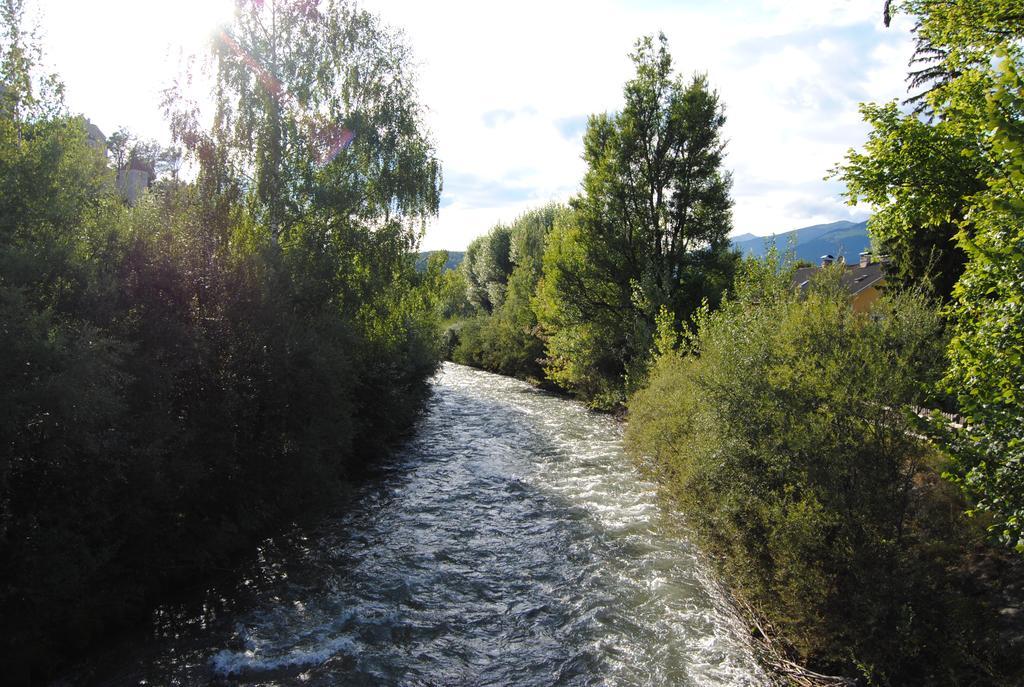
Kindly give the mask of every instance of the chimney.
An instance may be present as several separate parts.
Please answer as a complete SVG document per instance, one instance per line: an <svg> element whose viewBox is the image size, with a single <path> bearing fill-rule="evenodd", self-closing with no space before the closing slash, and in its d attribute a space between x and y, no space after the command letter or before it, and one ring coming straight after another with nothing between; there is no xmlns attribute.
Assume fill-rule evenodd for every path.
<svg viewBox="0 0 1024 687"><path fill-rule="evenodd" d="M859 267L864 268L871 264L871 253L866 251L859 254Z"/></svg>
<svg viewBox="0 0 1024 687"><path fill-rule="evenodd" d="M834 263L835 259L831 254L828 254L821 256L820 261L821 267L825 267L830 265Z"/></svg>

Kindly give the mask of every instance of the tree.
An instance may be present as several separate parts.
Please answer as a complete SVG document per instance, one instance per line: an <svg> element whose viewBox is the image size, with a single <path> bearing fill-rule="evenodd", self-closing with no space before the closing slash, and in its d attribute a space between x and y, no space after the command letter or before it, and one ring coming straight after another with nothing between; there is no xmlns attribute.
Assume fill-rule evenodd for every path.
<svg viewBox="0 0 1024 687"><path fill-rule="evenodd" d="M473 240L467 247L462 266L468 284L467 297L476 308L485 313L491 313L502 304L507 282L513 266L510 254L511 228L498 224L487 233Z"/></svg>
<svg viewBox="0 0 1024 687"><path fill-rule="evenodd" d="M988 178L999 175L999 161L991 155L985 107L986 96L994 90L993 56L998 47L1018 43L1024 35L1024 14L1016 0L904 0L885 4L885 16L901 12L914 18L917 49L908 76L909 88L918 90L906 101L913 111L902 114L895 104L862 106L862 111L872 130L863 154L850 150L845 163L832 171L846 183L849 203L867 201L877 208L867 227L880 250L889 253L893 260L892 276L903 285L923 284L946 301L964 269L966 256L957 236L968 237L973 230L969 217L972 197L986 188Z"/></svg>
<svg viewBox="0 0 1024 687"><path fill-rule="evenodd" d="M308 213L319 210L351 215L351 221L366 229L397 233L411 248L427 217L437 212L440 192L440 167L422 123L409 51L397 33L382 26L378 18L345 0L287 2L283 0L236 0L235 21L215 39L217 109L214 128L208 135L201 131L196 116L172 88L166 98L176 138L202 161L216 161L224 178L208 173L213 188L221 192L236 182L249 190L274 244Z"/></svg>
<svg viewBox="0 0 1024 687"><path fill-rule="evenodd" d="M420 411L439 358L438 264L421 280L408 253L423 219L436 210L439 174L401 42L371 17L335 3L278 3L293 28L291 49L293 74L281 78L294 89L314 72L336 66L327 51L353 55L352 67L379 66L366 83L347 70L324 79L331 89L316 96L343 105L347 94L359 94L359 104L346 111L358 125L359 141L328 161L310 140L292 135L313 112L280 108L282 184L255 188L252 175L272 158L274 135L264 126L273 86L236 89L224 82L217 92L220 116L209 131L190 107L171 113L179 143L200 162L197 180L160 184L131 207L117 201L111 161L89 142L84 119L65 116L38 86L31 44L16 54L3 42L4 96L0 129L0 659L6 683L43 682L62 660L129 619L141 617L158 595L211 571L294 515L337 500L339 483L408 428ZM155 165L160 150L136 144L126 131L118 153L121 169ZM17 0L0 1L0 35L24 38ZM259 123L259 145L246 151L240 120ZM248 2L238 5L239 14L271 11L268 3ZM317 15L322 4L344 16Z"/></svg>
<svg viewBox="0 0 1024 687"><path fill-rule="evenodd" d="M883 246L895 246L896 272L904 281L933 284L940 295L952 299L947 312L957 332L949 347L948 390L970 422L963 431L951 431L941 420L934 429L956 460L951 475L975 502L975 510L992 519L992 529L1007 544L1024 552L1024 471L1021 467L1020 427L1024 425L1024 401L1020 394L1020 322L1016 312L1021 301L1019 215L1021 161L1019 155L1023 114L1019 99L1021 71L1024 67L1024 12L1016 0L909 0L887 3L887 8L914 17L920 57L928 68L910 73L911 88L926 87L920 95L926 117L900 114L895 105L863 108L873 128L864 155L851 151L840 173L848 185L850 201L865 199L878 209L868 228Z"/></svg>
<svg viewBox="0 0 1024 687"><path fill-rule="evenodd" d="M923 286L940 299L949 300L954 284L963 272L966 256L956 241L956 235L966 227L969 198L983 189L985 175L991 171L983 133L972 123L967 126L957 121L940 120L929 124L915 115L904 115L894 102L883 105L861 105L861 113L872 129L862 152L850 150L842 167L833 170L846 184L846 195L850 203L869 202L876 210L867 225L878 251L890 256L889 282L908 288Z"/></svg>
<svg viewBox="0 0 1024 687"><path fill-rule="evenodd" d="M940 93L970 73L977 76L985 73L990 65L991 56L1005 43L1019 38L1024 32L1024 13L1016 0L981 0L974 2L931 0L886 0L883 11L885 25L889 26L893 13L904 13L917 19L914 28L916 47L907 79L910 89L923 88L905 101L914 105L916 114L936 115L934 100L944 98Z"/></svg>
<svg viewBox="0 0 1024 687"><path fill-rule="evenodd" d="M183 151L180 146L169 146L160 150L156 162L156 173L168 176L173 183L178 182L183 160Z"/></svg>
<svg viewBox="0 0 1024 687"><path fill-rule="evenodd" d="M543 255L548 235L553 227L557 216L565 211L564 206L555 203L548 204L525 213L516 219L511 228L509 256L511 262L516 268L528 266L534 269L538 276L542 268Z"/></svg>
<svg viewBox="0 0 1024 687"><path fill-rule="evenodd" d="M717 94L711 90L705 76L695 76L687 82L674 75L666 38L638 40L632 59L637 73L624 88L625 104L621 113L591 116L584 142L584 157L588 165L581 195L572 201L573 217L556 230L544 259L544 274L538 310L548 338L548 374L570 389L606 405L621 401L623 390L642 381L659 309L666 306L678 323L684 322L705 298L715 303L729 282L735 261L727 237L731 227L730 175L722 169L724 147L721 132L725 119Z"/></svg>
<svg viewBox="0 0 1024 687"><path fill-rule="evenodd" d="M993 154L1002 161L1003 174L988 181L988 189L973 199L972 231L959 237L968 258L966 270L954 290L953 320L956 331L950 347L951 366L946 380L969 424L962 430L946 435L957 462L957 478L982 511L987 511L995 520L992 528L1005 543L1024 554L1024 95L1024 71L1021 64L1003 53L997 88L987 99Z"/></svg>
<svg viewBox="0 0 1024 687"><path fill-rule="evenodd" d="M903 282L933 284L940 295L952 299L946 312L954 327L945 387L969 422L964 429L948 428L946 420L935 420L933 431L955 460L949 474L975 503L971 511L985 515L1000 540L1024 553L1024 481L1020 429L1024 424L1024 399L1021 395L1021 269L1021 150L1024 113L1020 98L1024 32L1024 12L1017 0L907 0L885 4L887 10L905 12L914 18L919 51L909 78L911 88L926 88L914 100L915 114L901 115L895 105L865 106L864 113L873 127L863 155L851 152L841 170L851 201L867 200L879 209L867 226L884 247L895 247L896 274Z"/></svg>
<svg viewBox="0 0 1024 687"><path fill-rule="evenodd" d="M136 141L134 134L124 127L120 127L109 135L106 140L107 154L116 172L120 173L128 169L133 147Z"/></svg>
<svg viewBox="0 0 1024 687"><path fill-rule="evenodd" d="M0 0L0 87L0 116L14 122L19 131L22 124L34 119L54 116L63 111L63 85L56 75L41 72L41 49L37 30L27 27L25 17L25 0Z"/></svg>
<svg viewBox="0 0 1024 687"><path fill-rule="evenodd" d="M479 265L490 265L495 280L473 286L467 291L479 300L482 296L491 307L489 312L481 308L476 316L458 329L458 341L452 355L455 361L538 382L544 377L540 362L543 356L544 343L539 336L533 299L540 276L544 247L554 224L566 211L564 207L552 203L522 214L508 227L498 225L488 234L474 241L467 254L466 272L477 280L487 271Z"/></svg>

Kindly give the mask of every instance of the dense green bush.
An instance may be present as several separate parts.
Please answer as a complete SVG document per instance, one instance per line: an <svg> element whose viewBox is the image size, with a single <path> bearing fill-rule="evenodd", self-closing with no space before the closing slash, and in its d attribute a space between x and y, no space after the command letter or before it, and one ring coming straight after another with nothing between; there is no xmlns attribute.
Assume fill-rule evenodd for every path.
<svg viewBox="0 0 1024 687"><path fill-rule="evenodd" d="M677 353L664 335L649 386L630 400L629 451L650 463L695 527L698 536L736 590L790 643L797 657L820 670L865 676L877 684L959 684L992 681L983 602L963 596L968 587L957 571L973 533L962 523L955 490L937 477L939 455L917 434L917 417L907 408L925 402L927 389L943 371L943 332L935 310L921 296L888 295L868 314L853 312L834 272L826 270L801 298L772 263L746 263L734 296L716 312L699 314L696 331Z"/></svg>
<svg viewBox="0 0 1024 687"><path fill-rule="evenodd" d="M376 266L389 271L389 289L366 299L348 315L317 295L308 270L317 257L301 239L250 251L209 244L201 233L210 227L192 190L167 186L130 209L100 195L56 213L66 198L59 193L37 210L48 213L43 229L32 231L34 208L7 212L13 228L0 239L0 375L0 438L4 451L0 465L0 630L4 667L45 662L62 651L75 649L111 623L133 615L163 586L226 563L236 551L282 518L316 507L346 475L409 425L419 408L438 357L437 317L407 260ZM93 163L81 129L74 121L55 129L62 138L69 127L78 130L78 139L59 142L69 156ZM50 123L26 130L30 136L51 137ZM25 163L7 156L6 162L20 169Z"/></svg>
<svg viewBox="0 0 1024 687"><path fill-rule="evenodd" d="M119 196L104 151L88 140L84 119L64 115L59 100L37 108L31 63L19 61L18 33L8 25L0 46L5 82L0 96L0 672L6 685L34 681L113 626L135 619L166 589L226 564L268 529L337 497L340 487L388 442L399 438L419 412L440 355L440 269L417 273L410 253L425 218L436 212L439 177L430 142L418 128L417 103L403 87L405 60L391 57L390 36L367 15L338 3L347 24L316 23L346 32L346 49L368 60L387 58L391 91L364 94L364 107L388 97L387 115L356 111L336 114L365 127L350 148L318 163L297 130L302 114L274 108L267 93L235 93L230 82L217 92L234 115L276 118L279 127L262 127L254 148L222 131L207 132L178 120L176 128L200 172L194 183L165 178L129 208ZM246 183L235 163L259 168L267 183L258 190ZM277 19L299 25L317 18L291 5ZM240 7L239 21L263 9L259 3ZM280 146L281 126L291 132L284 150ZM276 160L260 154L266 146L282 155ZM220 64L245 60L228 53Z"/></svg>

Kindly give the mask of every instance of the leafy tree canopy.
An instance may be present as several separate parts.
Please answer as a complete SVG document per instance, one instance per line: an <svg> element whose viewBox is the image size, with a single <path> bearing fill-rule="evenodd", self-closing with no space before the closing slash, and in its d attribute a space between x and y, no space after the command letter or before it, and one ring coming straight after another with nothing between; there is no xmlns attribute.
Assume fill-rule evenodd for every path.
<svg viewBox="0 0 1024 687"><path fill-rule="evenodd" d="M918 105L913 113L903 114L895 104L863 107L872 130L863 154L852 150L839 170L851 202L866 200L878 209L868 227L883 249L893 252L896 278L905 283L927 284L950 303L947 313L955 326L946 384L970 422L962 432L939 425L937 431L957 460L952 475L976 502L976 512L988 513L994 533L1024 553L1024 458L1020 430L1024 423L1021 366L1024 332L1019 314L1024 282L1021 278L1022 169L1024 110L1021 105L1021 75L1024 70L1024 10L1016 0L909 0L887 4L887 11L905 12L915 19L918 49L909 78L911 88L925 89L910 100Z"/></svg>
<svg viewBox="0 0 1024 687"><path fill-rule="evenodd" d="M735 258L726 239L731 228L731 176L722 168L725 145L720 133L726 119L718 97L702 74L687 80L674 74L666 38L641 38L632 57L636 75L624 86L625 106L620 113L591 116L584 142L584 157L588 166L581 195L572 200L573 216L556 229L544 258L544 276L538 306L542 324L549 333L547 373L562 384L589 397L603 396L602 404L621 402L624 388L642 381L655 326L655 316L664 305L679 322L685 321L705 298L716 302L730 280Z"/></svg>

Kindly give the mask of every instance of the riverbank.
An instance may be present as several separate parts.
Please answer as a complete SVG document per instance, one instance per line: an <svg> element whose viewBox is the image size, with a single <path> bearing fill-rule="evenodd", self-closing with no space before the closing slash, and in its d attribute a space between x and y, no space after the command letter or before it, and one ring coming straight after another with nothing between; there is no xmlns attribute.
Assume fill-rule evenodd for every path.
<svg viewBox="0 0 1024 687"><path fill-rule="evenodd" d="M89 631L85 633L76 625L48 634L43 645L38 638L33 651L4 666L5 684L16 685L45 684L63 669L99 648L138 634L140 630L152 621L154 610L188 599L237 574L239 564L249 559L253 551L287 531L300 531L311 526L328 511L351 506L365 480L373 478L375 466L408 437L415 427L414 419L420 415L413 405L398 412L397 408L387 427L387 431L368 436L346 455L334 455L331 470L323 469L313 481L298 471L288 480L279 478L273 483L277 493L290 495L272 508L265 505L260 515L250 514L247 519L231 528L231 536L220 536L218 531L199 533L189 539L171 539L166 532L158 537L167 550L161 558L178 561L176 565L158 562L152 558L134 565L126 563L117 581L99 580L91 590L92 605L105 598L111 608L101 609L91 615ZM186 549L193 553L188 559L173 559L174 551ZM72 601L80 614L91 604ZM144 541L135 543L135 548L144 552L150 544ZM47 658L45 662L33 659L44 653ZM406 396L406 403L414 402L415 394ZM18 619L9 617L7 621L13 624Z"/></svg>

